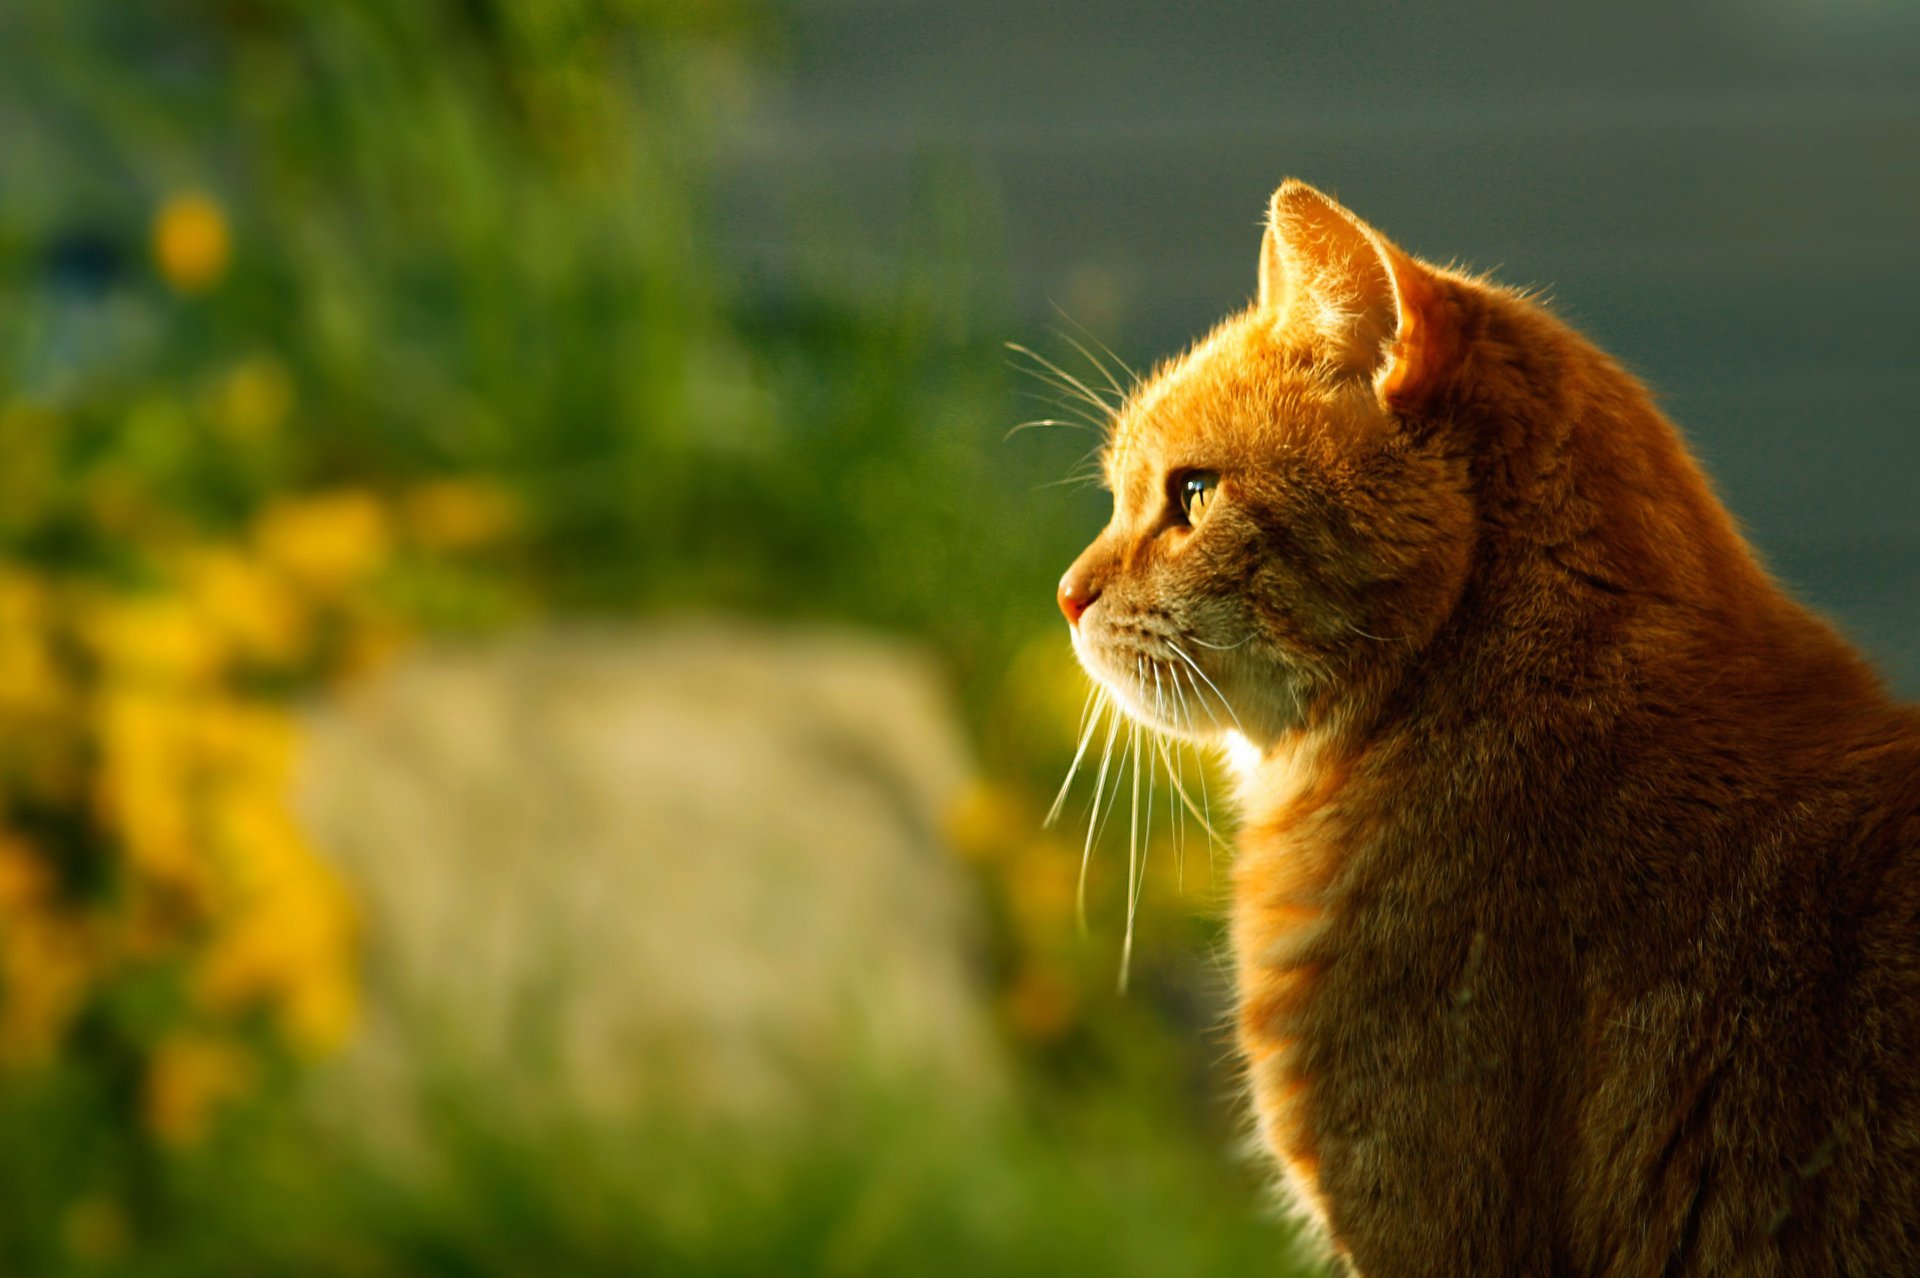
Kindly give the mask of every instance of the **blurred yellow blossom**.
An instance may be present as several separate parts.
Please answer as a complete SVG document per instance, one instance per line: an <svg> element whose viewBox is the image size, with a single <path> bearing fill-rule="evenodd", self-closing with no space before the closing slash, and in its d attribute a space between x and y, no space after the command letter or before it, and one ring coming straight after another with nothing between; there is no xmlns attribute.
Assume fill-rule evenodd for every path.
<svg viewBox="0 0 1920 1278"><path fill-rule="evenodd" d="M1040 821L1021 798L1008 788L995 785L983 780L975 780L966 786L949 806L945 816L945 832L952 847L968 859L989 860L1029 840L1039 831Z"/></svg>
<svg viewBox="0 0 1920 1278"><path fill-rule="evenodd" d="M202 683L222 669L223 654L216 638L187 599L155 595L126 598L98 597L86 611L87 639L110 679L127 684L167 682Z"/></svg>
<svg viewBox="0 0 1920 1278"><path fill-rule="evenodd" d="M0 1063L17 1065L42 1061L56 1048L59 1037L85 998L90 974L89 938L79 923L52 911L0 907L0 988L6 992L0 1003Z"/></svg>
<svg viewBox="0 0 1920 1278"><path fill-rule="evenodd" d="M1032 945L1043 946L1071 933L1076 912L1079 860L1077 851L1056 838L1033 840L1017 864L1008 867L1005 891L1015 924Z"/></svg>
<svg viewBox="0 0 1920 1278"><path fill-rule="evenodd" d="M148 1063L143 1099L147 1127L166 1142L177 1144L191 1143L202 1137L219 1105L245 1093L253 1081L254 1067L250 1054L238 1044L205 1032L179 1032L160 1041Z"/></svg>
<svg viewBox="0 0 1920 1278"><path fill-rule="evenodd" d="M0 717L25 727L59 710L62 680L47 644L48 592L42 583L21 574L0 569Z"/></svg>
<svg viewBox="0 0 1920 1278"><path fill-rule="evenodd" d="M387 561L391 547L389 520L384 506L370 493L350 490L283 500L269 507L256 526L255 539L263 559L302 587L322 596L333 596L361 583Z"/></svg>
<svg viewBox="0 0 1920 1278"><path fill-rule="evenodd" d="M468 551L497 542L517 529L521 515L519 504L510 492L497 483L473 479L448 479L419 484L405 495L403 508L408 530L420 545L434 551Z"/></svg>
<svg viewBox="0 0 1920 1278"><path fill-rule="evenodd" d="M164 279L182 293L201 293L216 284L227 268L231 247L227 222L221 206L206 193L186 190L169 197L159 208L153 224L152 239L155 262Z"/></svg>
<svg viewBox="0 0 1920 1278"><path fill-rule="evenodd" d="M47 867L27 842L15 835L0 831L0 919L39 903L47 889L49 880Z"/></svg>
<svg viewBox="0 0 1920 1278"><path fill-rule="evenodd" d="M142 687L108 689L99 702L99 771L96 783L96 802L102 822L120 834L129 869L154 884L202 900L210 886L207 863L200 852L196 816L198 801L191 750L198 706L174 693Z"/></svg>
<svg viewBox="0 0 1920 1278"><path fill-rule="evenodd" d="M278 788L250 787L221 803L212 835L226 872L225 890L232 907L224 912L195 980L195 996L203 1007L216 1012L233 1013L264 1007L273 1013L289 1045L313 1055L338 1046L352 1028L355 1005L351 962L356 927L350 900L336 877L308 847Z"/></svg>
<svg viewBox="0 0 1920 1278"><path fill-rule="evenodd" d="M229 547L207 550L192 557L185 570L188 588L205 624L211 633L247 660L271 664L288 664L297 660L307 639L309 618L296 591L257 560Z"/></svg>
<svg viewBox="0 0 1920 1278"><path fill-rule="evenodd" d="M357 920L348 892L305 840L291 808L294 732L283 691L331 676L393 643L402 630L374 592L356 590L387 566L395 517L373 495L351 492L283 500L267 508L236 541L194 545L177 526L144 548L151 578L137 591L0 564L0 1067L57 1061L82 1011L108 1005L119 981L162 979L185 996L179 1021L156 1040L143 1028L130 1046L146 1071L141 1103L152 1132L170 1141L191 1141L224 1101L249 1089L269 1051L309 1055L335 1048L352 1032L357 1008ZM53 822L59 844L44 844L5 823L19 811ZM78 852L86 882L66 885L59 868ZM265 1038L235 1032L240 1025L266 1027Z"/></svg>

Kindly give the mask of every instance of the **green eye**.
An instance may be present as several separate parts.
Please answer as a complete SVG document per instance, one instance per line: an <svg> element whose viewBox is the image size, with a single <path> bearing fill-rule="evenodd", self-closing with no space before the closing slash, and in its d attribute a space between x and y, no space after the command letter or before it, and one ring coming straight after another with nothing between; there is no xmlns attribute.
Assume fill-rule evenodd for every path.
<svg viewBox="0 0 1920 1278"><path fill-rule="evenodd" d="M1180 507L1189 523L1197 521L1211 500L1218 486L1219 478L1215 472L1193 471L1181 476L1177 483L1177 499Z"/></svg>

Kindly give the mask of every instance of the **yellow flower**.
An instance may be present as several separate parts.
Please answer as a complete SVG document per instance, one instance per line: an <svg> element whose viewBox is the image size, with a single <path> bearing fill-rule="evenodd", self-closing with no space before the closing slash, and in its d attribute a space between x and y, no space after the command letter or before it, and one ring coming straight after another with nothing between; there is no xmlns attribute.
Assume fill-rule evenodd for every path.
<svg viewBox="0 0 1920 1278"><path fill-rule="evenodd" d="M177 1145L194 1143L204 1135L218 1106L244 1093L252 1083L254 1070L251 1058L239 1045L206 1033L184 1032L163 1039L149 1060L143 1099L147 1125L160 1139Z"/></svg>
<svg viewBox="0 0 1920 1278"><path fill-rule="evenodd" d="M965 787L946 810L944 825L949 844L968 859L984 861L993 859L1029 840L1040 829L1040 820L1010 789L977 779Z"/></svg>
<svg viewBox="0 0 1920 1278"><path fill-rule="evenodd" d="M0 626L8 630L41 627L47 623L50 613L48 596L49 592L43 582L24 573L0 567Z"/></svg>
<svg viewBox="0 0 1920 1278"><path fill-rule="evenodd" d="M372 495L353 490L282 501L268 509L258 522L253 536L264 559L298 584L322 596L335 595L362 582L387 561L391 544L386 511Z"/></svg>
<svg viewBox="0 0 1920 1278"><path fill-rule="evenodd" d="M72 920L38 910L18 911L11 909L0 911L0 987L6 995L0 999L0 1063L37 1063L49 1056L86 992L91 971L90 948L81 925Z"/></svg>
<svg viewBox="0 0 1920 1278"><path fill-rule="evenodd" d="M198 968L194 988L198 1006L217 1015L234 1015L261 1008L269 1010L288 1045L306 1055L317 1055L337 1047L351 1031L356 1013L353 976L354 930L352 910L342 889L292 833L270 816L265 827L247 836L256 840L244 849L242 873L254 879L238 895Z"/></svg>
<svg viewBox="0 0 1920 1278"><path fill-rule="evenodd" d="M195 716L195 754L204 768L221 780L221 789L228 794L258 794L274 804L282 800L291 769L294 734L292 722L283 710L271 705L224 698L207 702Z"/></svg>
<svg viewBox="0 0 1920 1278"><path fill-rule="evenodd" d="M100 760L94 791L100 817L120 835L130 868L147 880L200 897L208 886L207 868L200 854L194 815L194 772L191 751L198 707L192 700L146 690L118 689L103 695L98 713Z"/></svg>
<svg viewBox="0 0 1920 1278"><path fill-rule="evenodd" d="M1037 947L1058 944L1070 931L1076 911L1080 857L1062 841L1048 837L1029 841L1018 860L1010 860L1004 870L1004 890L1014 922L1029 945Z"/></svg>
<svg viewBox="0 0 1920 1278"><path fill-rule="evenodd" d="M103 663L109 681L137 684L192 685L202 683L220 670L222 654L215 634L183 599L165 596L143 596L134 598L98 601L86 610L82 624L93 650Z"/></svg>
<svg viewBox="0 0 1920 1278"><path fill-rule="evenodd" d="M219 1015L260 1007L269 1008L290 1047L316 1055L340 1044L351 1030L355 1015L354 976L356 921L348 895L327 866L308 847L286 800L285 781L289 759L285 748L263 740L257 765L269 765L274 772L234 767L210 806L210 842L221 858L227 906L196 974L195 991L201 1008Z"/></svg>
<svg viewBox="0 0 1920 1278"><path fill-rule="evenodd" d="M289 992L278 1017L279 1027L288 1045L301 1054L310 1058L322 1056L339 1048L351 1037L359 1016L358 989L353 969L344 963L336 963L314 970Z"/></svg>
<svg viewBox="0 0 1920 1278"><path fill-rule="evenodd" d="M0 830L0 919L16 915L42 900L48 887L48 872L45 864L26 840Z"/></svg>
<svg viewBox="0 0 1920 1278"><path fill-rule="evenodd" d="M421 484L406 494L403 507L408 528L419 544L430 550L451 551L469 550L495 542L512 533L518 525L521 511L514 495L500 485L481 480L447 479Z"/></svg>
<svg viewBox="0 0 1920 1278"><path fill-rule="evenodd" d="M18 733L25 723L36 724L57 714L63 702L63 680L48 642L51 611L48 593L42 584L19 574L0 571L0 718L11 721L7 727Z"/></svg>
<svg viewBox="0 0 1920 1278"><path fill-rule="evenodd" d="M203 552L193 557L184 570L193 599L210 629L242 656L257 662L279 665L294 664L301 656L308 618L306 611L282 578L262 567L259 563L233 550L221 548Z"/></svg>
<svg viewBox="0 0 1920 1278"><path fill-rule="evenodd" d="M32 631L8 629L0 621L0 714L25 719L40 718L58 706L60 681L57 669L42 637Z"/></svg>
<svg viewBox="0 0 1920 1278"><path fill-rule="evenodd" d="M147 558L173 589L130 596L0 563L0 1064L55 1061L77 1016L137 971L161 965L184 972L191 1026L161 1040L148 1059L143 1103L152 1133L171 1142L193 1141L225 1100L249 1088L260 1070L259 1046L232 1028L259 1017L283 1047L308 1056L336 1047L351 1033L358 1010L358 925L349 893L306 842L291 805L294 724L280 699L254 695L242 680L259 666L329 675L398 636L395 620L375 592L353 592L385 563L394 534L389 510L370 494L350 491L281 502L262 515L245 546L193 544L184 522L169 536L149 536ZM42 808L53 804L111 869L112 900L65 901L54 861L4 821L26 796ZM484 485L427 496L417 517L451 544L485 536L508 519ZM270 382L279 374L255 367L228 380L226 411L262 430L284 408ZM75 1254L110 1251L111 1219L81 1211L63 1224Z"/></svg>
<svg viewBox="0 0 1920 1278"><path fill-rule="evenodd" d="M181 293L198 293L207 290L221 278L228 264L231 246L227 223L220 205L204 192L188 191L170 196L162 205L155 218L152 235L154 258L162 276Z"/></svg>

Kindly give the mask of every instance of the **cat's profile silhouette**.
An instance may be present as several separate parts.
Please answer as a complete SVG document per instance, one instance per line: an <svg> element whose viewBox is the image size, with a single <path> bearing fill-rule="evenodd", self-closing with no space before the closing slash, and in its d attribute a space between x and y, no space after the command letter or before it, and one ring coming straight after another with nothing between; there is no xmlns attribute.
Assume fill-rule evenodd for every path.
<svg viewBox="0 0 1920 1278"><path fill-rule="evenodd" d="M1081 661L1133 715L1166 732L1233 742L1244 763L1233 911L1240 1044L1264 1140L1334 1252L1367 1278L1419 1275L1879 1275L1920 1272L1920 710L1893 702L1863 658L1770 579L1642 386L1579 335L1519 293L1412 259L1324 194L1293 181L1274 194L1258 269L1258 299L1139 386L1116 413L1104 461L1114 515L1059 586Z"/></svg>

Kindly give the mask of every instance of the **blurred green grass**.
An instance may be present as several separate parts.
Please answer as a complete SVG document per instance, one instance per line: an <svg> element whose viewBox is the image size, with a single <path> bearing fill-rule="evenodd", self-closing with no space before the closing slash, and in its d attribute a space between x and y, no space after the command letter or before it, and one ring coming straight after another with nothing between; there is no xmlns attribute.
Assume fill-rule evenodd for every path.
<svg viewBox="0 0 1920 1278"><path fill-rule="evenodd" d="M0 8L0 441L0 558L39 572L125 583L156 528L231 539L286 495L360 489L397 502L436 479L483 480L514 496L516 532L479 567L421 564L385 584L393 605L426 631L488 629L517 619L702 610L850 622L918 636L952 671L1003 812L996 867L977 871L994 930L985 964L996 990L1043 965L1090 1010L1065 1034L1008 1032L1015 1088L984 1115L878 1085L821 1098L800 1132L677 1129L659 1114L614 1124L447 1069L421 1107L426 1154L411 1160L312 1120L289 1062L192 1149L160 1149L126 1126L136 1106L124 1063L77 1037L59 1069L0 1083L0 1270L32 1274L986 1273L1285 1273L1286 1231L1267 1218L1261 1173L1241 1164L1205 965L1214 930L1180 904L1145 923L1155 950L1130 1001L1111 999L1112 947L1053 937L1042 964L1015 920L1025 856L1062 854L1035 827L1071 745L1029 653L1055 640L1049 586L1083 532L1091 508L1047 489L1092 441L1044 431L1005 438L1021 411L1002 346L1012 323L993 282L993 213L960 162L927 161L909 222L866 274L732 279L715 259L706 172L713 136L779 44L777 15L744 4L617 0L189 0L165 7L78 0ZM801 246L850 233L801 213L790 230Z"/></svg>
<svg viewBox="0 0 1920 1278"><path fill-rule="evenodd" d="M1037 1112L949 1112L933 1098L884 1089L853 1090L813 1110L807 1131L675 1126L667 1115L610 1123L464 1079L422 1099L424 1153L400 1157L384 1142L359 1143L264 1100L206 1144L147 1169L130 1195L60 1194L71 1175L85 1181L88 1152L67 1121L48 1131L19 1096L0 1118L0 1187L8 1194L7 1272L176 1276L222 1274L408 1275L633 1274L1227 1274L1291 1272L1289 1232L1249 1209L1255 1178L1228 1170L1203 1144L1168 1133L1155 1100L1120 1086ZM37 1228L22 1228L22 1215L43 1212Z"/></svg>
<svg viewBox="0 0 1920 1278"><path fill-rule="evenodd" d="M1070 504L1033 501L1032 483L1063 472L1071 441L1001 442L1007 425L1006 317L980 265L996 253L984 204L949 167L930 163L909 224L864 278L725 279L706 234L704 146L771 29L767 17L734 5L453 3L407 5L193 2L165 10L94 3L9 10L1 109L15 139L0 158L7 203L0 264L18 304L0 322L11 391L59 404L64 432L56 474L115 464L136 472L174 507L230 521L274 491L450 472L502 475L530 505L519 573L548 605L589 610L703 606L847 617L930 634L962 664L1003 642L1015 598L1011 581L1050 582ZM182 294L154 278L144 250L152 211L177 191L208 191L231 224L232 260L215 288ZM293 393L285 428L253 438L201 410L212 388L247 360L264 358L287 373ZM8 522L26 524L47 495L23 493ZM793 229L796 242L833 236L817 224Z"/></svg>

